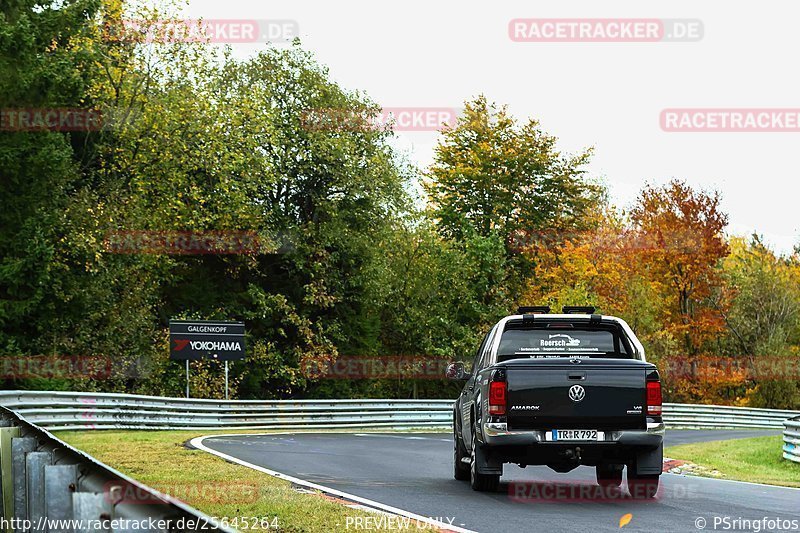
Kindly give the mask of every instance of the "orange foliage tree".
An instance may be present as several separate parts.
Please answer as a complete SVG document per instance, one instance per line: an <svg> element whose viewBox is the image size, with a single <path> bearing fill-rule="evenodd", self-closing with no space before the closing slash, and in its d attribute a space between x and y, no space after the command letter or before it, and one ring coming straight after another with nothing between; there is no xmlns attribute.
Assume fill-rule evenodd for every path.
<svg viewBox="0 0 800 533"><path fill-rule="evenodd" d="M730 253L723 232L728 220L727 215L721 211L719 194L696 191L683 181L673 180L662 187L647 186L641 193L631 213L631 220L638 239L643 245L637 248L637 260L649 279L658 286L667 303L662 318L664 326L677 338L688 356L699 355L708 342L720 334L725 329L720 314L708 304L708 299L721 282L717 264Z"/></svg>
<svg viewBox="0 0 800 533"><path fill-rule="evenodd" d="M548 303L555 308L568 304L590 304L598 306L601 312L622 317L629 323L646 346L648 357L660 365L665 375L668 396L673 400L727 403L740 399L746 378L743 372L719 369L713 364L714 342L725 333L719 299L710 297L725 284L718 265L729 252L723 233L728 218L719 210L719 196L694 190L683 182L675 180L660 188L649 186L642 191L633 209L627 216L609 209L594 213L592 230L578 233L553 232L528 238L523 252L536 265L522 302Z"/></svg>

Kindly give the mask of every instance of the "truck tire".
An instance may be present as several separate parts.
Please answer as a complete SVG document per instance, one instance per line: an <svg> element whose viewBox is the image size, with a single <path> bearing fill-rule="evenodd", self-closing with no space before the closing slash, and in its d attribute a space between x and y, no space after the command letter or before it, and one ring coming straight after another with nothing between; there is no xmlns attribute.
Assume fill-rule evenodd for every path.
<svg viewBox="0 0 800 533"><path fill-rule="evenodd" d="M629 492L632 498L637 499L652 499L656 497L658 491L660 479L660 474L635 475L629 466L627 475L628 487Z"/></svg>
<svg viewBox="0 0 800 533"><path fill-rule="evenodd" d="M470 466L470 485L473 490L483 492L495 492L499 485L500 475L494 474L482 474L477 471L477 459L476 455L480 452L477 447L478 446L475 429L472 430L472 446Z"/></svg>
<svg viewBox="0 0 800 533"><path fill-rule="evenodd" d="M463 444L456 431L454 425L454 474L454 479L461 481L465 481L470 479L470 466L462 461L463 458L468 457L468 455Z"/></svg>
<svg viewBox="0 0 800 533"><path fill-rule="evenodd" d="M622 483L623 471L624 465L616 465L612 464L610 465L597 465L596 470L596 477L598 485L605 488L619 487Z"/></svg>

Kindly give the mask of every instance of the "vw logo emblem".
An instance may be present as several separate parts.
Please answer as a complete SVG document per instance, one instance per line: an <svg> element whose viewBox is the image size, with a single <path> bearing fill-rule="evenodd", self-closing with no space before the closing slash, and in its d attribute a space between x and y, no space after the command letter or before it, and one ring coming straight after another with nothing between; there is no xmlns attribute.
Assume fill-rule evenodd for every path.
<svg viewBox="0 0 800 533"><path fill-rule="evenodd" d="M568 395L571 400L575 402L579 402L583 400L585 396L585 389L580 385L573 385L569 390Z"/></svg>

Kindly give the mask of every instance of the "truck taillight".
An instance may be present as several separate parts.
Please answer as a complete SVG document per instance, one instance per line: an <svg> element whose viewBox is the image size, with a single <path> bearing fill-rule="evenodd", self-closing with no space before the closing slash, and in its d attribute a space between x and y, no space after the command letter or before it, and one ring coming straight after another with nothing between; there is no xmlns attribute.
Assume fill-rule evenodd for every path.
<svg viewBox="0 0 800 533"><path fill-rule="evenodd" d="M504 381L492 381L489 385L489 415L506 415L506 401L507 383Z"/></svg>
<svg viewBox="0 0 800 533"><path fill-rule="evenodd" d="M647 414L649 415L662 416L662 393L660 381L648 381L646 384L646 396Z"/></svg>

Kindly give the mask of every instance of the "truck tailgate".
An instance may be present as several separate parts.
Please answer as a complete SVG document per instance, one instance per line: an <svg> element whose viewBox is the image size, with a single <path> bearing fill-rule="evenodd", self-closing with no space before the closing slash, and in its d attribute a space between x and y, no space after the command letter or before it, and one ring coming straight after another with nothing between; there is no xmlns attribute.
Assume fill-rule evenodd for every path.
<svg viewBox="0 0 800 533"><path fill-rule="evenodd" d="M598 429L602 430L641 429L646 427L645 408L646 384L646 367L638 361L615 360L614 362L598 360L583 360L581 364L555 363L551 360L533 360L507 366L508 400L507 408L509 429ZM572 395L569 390L577 385Z"/></svg>

